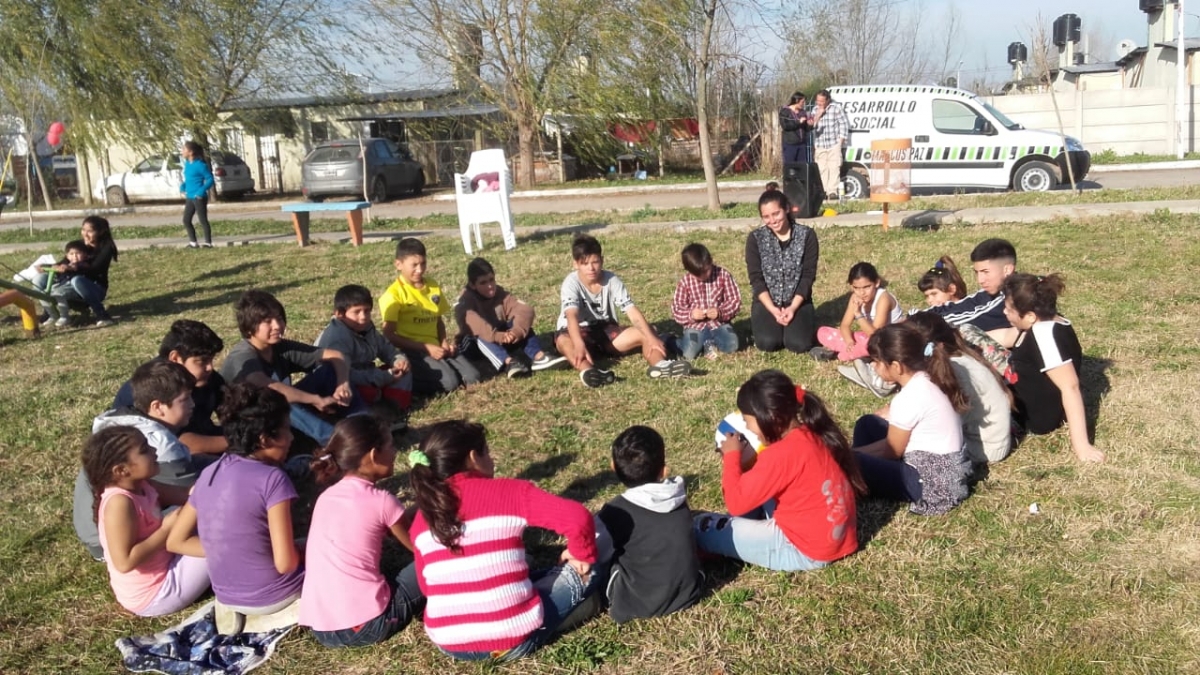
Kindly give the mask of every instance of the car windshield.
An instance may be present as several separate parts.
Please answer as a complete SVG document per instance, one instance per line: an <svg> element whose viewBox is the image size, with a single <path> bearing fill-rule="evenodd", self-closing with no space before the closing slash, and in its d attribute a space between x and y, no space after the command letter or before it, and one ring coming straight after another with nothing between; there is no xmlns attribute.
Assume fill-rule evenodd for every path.
<svg viewBox="0 0 1200 675"><path fill-rule="evenodd" d="M211 153L211 161L214 165L223 166L245 165L244 160L237 155L231 153L227 153L219 150L213 150Z"/></svg>
<svg viewBox="0 0 1200 675"><path fill-rule="evenodd" d="M1023 127L1009 118L997 109L982 100L979 100L983 107L999 122L1005 127L1010 130L1019 130Z"/></svg>
<svg viewBox="0 0 1200 675"><path fill-rule="evenodd" d="M352 146L331 146L316 148L306 160L309 163L335 163L356 161L359 156L359 148Z"/></svg>

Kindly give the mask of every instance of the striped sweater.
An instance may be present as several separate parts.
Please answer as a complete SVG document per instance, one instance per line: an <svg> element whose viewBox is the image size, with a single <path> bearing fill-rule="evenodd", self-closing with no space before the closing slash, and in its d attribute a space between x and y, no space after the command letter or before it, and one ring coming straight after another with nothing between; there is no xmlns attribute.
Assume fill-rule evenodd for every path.
<svg viewBox="0 0 1200 675"><path fill-rule="evenodd" d="M566 538L568 551L578 559L589 562L596 561L594 519L582 504L547 493L527 481L460 473L446 481L460 498L459 516L464 524L460 554L454 554L435 539L423 514L419 512L410 530L415 549L415 561L420 587L428 599L423 619L429 639L441 648L454 652L500 652L516 647L543 624L543 607L530 581L521 534L528 525L555 531Z"/></svg>

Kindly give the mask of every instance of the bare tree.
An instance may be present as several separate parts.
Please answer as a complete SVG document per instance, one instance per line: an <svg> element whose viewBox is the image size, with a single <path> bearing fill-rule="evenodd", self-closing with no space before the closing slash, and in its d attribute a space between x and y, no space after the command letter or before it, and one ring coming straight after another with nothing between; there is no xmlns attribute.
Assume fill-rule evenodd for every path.
<svg viewBox="0 0 1200 675"><path fill-rule="evenodd" d="M818 0L801 0L794 14L785 24L791 28L785 34L788 46L783 57L785 74L811 79L815 76L830 84L911 83L927 79L934 70L930 65L931 59L921 41L913 37L926 33L921 28L922 15L920 3L898 3L893 0L844 0L834 3Z"/></svg>

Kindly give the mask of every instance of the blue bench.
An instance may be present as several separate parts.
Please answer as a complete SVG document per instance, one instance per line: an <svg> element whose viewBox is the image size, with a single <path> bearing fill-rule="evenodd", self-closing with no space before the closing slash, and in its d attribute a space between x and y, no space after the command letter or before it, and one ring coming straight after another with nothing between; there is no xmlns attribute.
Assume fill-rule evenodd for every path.
<svg viewBox="0 0 1200 675"><path fill-rule="evenodd" d="M358 201L356 202L333 202L315 203L305 202L281 204L281 211L292 213L292 220L299 245L303 247L309 245L309 233L310 213L315 212L346 212L347 220L352 242L356 247L363 243L363 209L371 208L371 202Z"/></svg>

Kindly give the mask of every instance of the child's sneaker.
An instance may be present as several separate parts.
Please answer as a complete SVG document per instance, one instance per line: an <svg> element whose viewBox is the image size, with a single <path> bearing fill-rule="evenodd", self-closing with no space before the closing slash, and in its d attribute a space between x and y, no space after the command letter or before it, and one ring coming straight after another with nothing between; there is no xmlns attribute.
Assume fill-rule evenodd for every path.
<svg viewBox="0 0 1200 675"><path fill-rule="evenodd" d="M62 316L54 321L54 326L60 328L66 327L70 325L70 320L67 316Z"/></svg>
<svg viewBox="0 0 1200 675"><path fill-rule="evenodd" d="M662 360L647 369L647 374L651 379L682 377L690 373L692 368L690 363L684 360Z"/></svg>
<svg viewBox="0 0 1200 675"><path fill-rule="evenodd" d="M704 349L704 355L706 359L710 360L714 360L719 357L720 353L716 345L712 343L707 343Z"/></svg>
<svg viewBox="0 0 1200 675"><path fill-rule="evenodd" d="M115 324L114 320L110 318L103 318L98 320L95 324L96 327L101 328L111 326Z"/></svg>
<svg viewBox="0 0 1200 675"><path fill-rule="evenodd" d="M552 368L562 364L567 361L566 357L560 355L552 357L549 354L543 353L542 357L532 362L532 370L535 372Z"/></svg>
<svg viewBox="0 0 1200 675"><path fill-rule="evenodd" d="M877 375L865 359L856 359L851 365L838 366L838 372L848 379L867 389L880 398L885 398L896 390L896 384L883 382Z"/></svg>
<svg viewBox="0 0 1200 675"><path fill-rule="evenodd" d="M515 378L528 377L531 373L531 369L521 361L514 359L506 366L507 377L511 379Z"/></svg>
<svg viewBox="0 0 1200 675"><path fill-rule="evenodd" d="M592 367L580 372L580 380L587 386L591 388L595 388L611 384L615 381L615 375L610 371L604 370L594 367Z"/></svg>
<svg viewBox="0 0 1200 675"><path fill-rule="evenodd" d="M816 361L821 362L826 362L835 360L838 356L834 351L823 346L814 346L809 352L810 356Z"/></svg>

